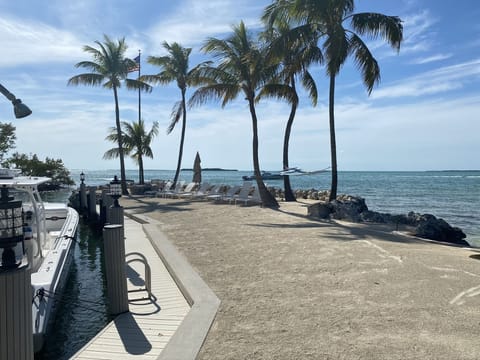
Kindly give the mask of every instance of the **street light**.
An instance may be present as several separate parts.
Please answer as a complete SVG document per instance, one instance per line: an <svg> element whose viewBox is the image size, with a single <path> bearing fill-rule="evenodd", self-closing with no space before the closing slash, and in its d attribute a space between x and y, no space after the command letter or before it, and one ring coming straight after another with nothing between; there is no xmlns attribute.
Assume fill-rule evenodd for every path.
<svg viewBox="0 0 480 360"><path fill-rule="evenodd" d="M24 248L24 242L22 208L22 201L15 201L14 198L9 196L9 192L7 187L3 186L0 191L0 247L1 255L0 270L6 270L18 268L21 264L25 253ZM17 253L22 255L18 261L17 259Z"/></svg>
<svg viewBox="0 0 480 360"><path fill-rule="evenodd" d="M110 183L110 194L109 194L114 200L114 207L118 207L120 206L118 200L122 195L121 182L119 181L117 176L115 175L113 180Z"/></svg>
<svg viewBox="0 0 480 360"><path fill-rule="evenodd" d="M0 83L0 91L7 99L11 101L14 107L14 113L16 118L22 118L27 116L31 114L33 112L26 105L22 103L20 99L18 99L11 93L2 85Z"/></svg>
<svg viewBox="0 0 480 360"><path fill-rule="evenodd" d="M82 171L80 175L81 184L84 184L85 179L85 175L83 171Z"/></svg>

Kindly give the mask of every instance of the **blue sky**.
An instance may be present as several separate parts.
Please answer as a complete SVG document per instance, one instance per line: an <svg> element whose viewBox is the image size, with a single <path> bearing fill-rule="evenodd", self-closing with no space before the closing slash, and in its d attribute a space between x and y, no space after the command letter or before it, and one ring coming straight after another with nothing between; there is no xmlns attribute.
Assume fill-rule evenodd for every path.
<svg viewBox="0 0 480 360"><path fill-rule="evenodd" d="M112 92L101 88L67 86L67 79L82 72L74 67L77 62L90 59L81 48L103 38L104 33L115 39L125 37L129 48L126 56L133 58L142 50L142 75L159 72L144 61L148 55L165 55L162 41L177 42L192 49L191 66L209 58L199 51L206 37L225 38L233 26L243 20L252 30L260 27L259 17L270 0L180 0L173 2L153 0L40 0L0 1L0 40L4 54L0 59L0 82L32 109L33 115L16 121L6 98L0 109L0 122L12 122L17 128L17 151L62 159L69 169L118 169L118 160L102 160L103 153L114 145L104 140L109 128L114 125L114 105ZM404 40L399 54L378 40L367 42L381 67L381 82L368 97L356 67L350 62L346 63L337 81L336 104L337 145L339 170L414 170L479 169L480 51L480 6L474 0L404 0L390 1L358 0L356 12L371 11L400 16L404 22ZM196 151L200 152L203 167L252 169L251 120L246 102L240 98L222 109L218 103L210 103L189 111L182 167L192 167ZM320 94L319 104L314 109L306 98L301 99L290 142L290 164L310 171L330 166L330 150L328 130L328 83L323 67L312 68ZM180 135L180 126L167 136L166 132L173 104L181 98L178 88L173 85L155 88L151 94L142 94L142 115L148 126L155 120L160 123L160 133L152 144L154 159L147 159L145 166L150 169L175 169ZM276 101L264 101L258 105L261 168L273 170L281 169L283 134L289 109L286 104ZM122 121L137 120L137 94L121 89L120 106ZM135 169L136 165L128 158L126 168Z"/></svg>

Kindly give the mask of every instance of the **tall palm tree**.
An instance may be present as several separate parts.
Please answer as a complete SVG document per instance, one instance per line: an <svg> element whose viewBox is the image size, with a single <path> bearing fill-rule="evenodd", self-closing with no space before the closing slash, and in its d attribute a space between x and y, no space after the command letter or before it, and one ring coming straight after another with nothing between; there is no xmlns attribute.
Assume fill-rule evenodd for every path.
<svg viewBox="0 0 480 360"><path fill-rule="evenodd" d="M165 42L161 45L167 50L168 55L159 57L153 56L148 57L147 62L153 65L160 67L161 71L155 75L144 75L139 78L142 80L154 84L160 84L165 85L175 81L181 93L181 100L174 105L171 116L172 120L167 130L167 134L171 133L178 122L182 118L182 126L177 166L172 187L175 187L180 173L185 136L187 116L186 97L187 87L196 85L198 80L197 74L198 69L208 64L209 62L201 63L190 70L189 65L189 58L192 48L185 48L175 42L171 44Z"/></svg>
<svg viewBox="0 0 480 360"><path fill-rule="evenodd" d="M286 97L282 97L289 101L291 107L284 134L283 155L283 169L289 169L289 142L294 120L299 102L296 87L297 78L298 78L310 97L313 106L316 106L318 97L316 85L314 80L307 68L314 63L320 63L324 60L321 51L316 45L316 41L308 42L303 42L298 39L290 37L290 26L279 18L273 25L268 28L262 35L269 43L269 56L274 62L279 61L282 66L282 70L279 75L281 82L291 87L292 96ZM291 187L290 178L287 174L283 176L284 183L285 201L297 201ZM283 91L283 89L277 89L276 84L280 79L275 79L271 89L269 83L262 89L261 96L282 96L282 94L278 94L277 90Z"/></svg>
<svg viewBox="0 0 480 360"><path fill-rule="evenodd" d="M196 90L190 101L192 105L200 104L212 99L222 99L222 108L229 102L235 100L242 92L248 103L252 122L253 136L252 146L253 150L253 168L263 205L274 208L278 207L278 203L274 197L266 188L261 177L258 153L258 122L255 105L258 100L257 92L276 75L277 66L267 63L265 51L258 42L254 41L248 32L244 23L240 22L238 26L233 26L233 33L226 39L209 38L205 43L202 49L205 53L210 53L221 62L216 66L210 66L203 68L201 73L204 80L208 78L210 82Z"/></svg>
<svg viewBox="0 0 480 360"><path fill-rule="evenodd" d="M374 12L354 13L355 5L353 0L274 0L273 4L266 8L263 17L271 23L277 18L301 24L292 31L298 38L309 39L316 37L323 42L324 55L326 60L326 71L329 78L329 115L332 179L329 201L336 199L337 193L338 175L336 149L334 102L335 98L335 82L342 66L350 55L353 55L356 64L361 72L363 81L369 95L380 80L380 69L378 63L361 37L366 35L374 39L381 37L390 45L399 51L403 36L403 28L401 19L396 16L389 16Z"/></svg>
<svg viewBox="0 0 480 360"><path fill-rule="evenodd" d="M106 35L104 35L104 42L94 41L98 48L86 45L82 49L93 57L93 61L83 61L76 64L75 67L89 70L91 72L81 74L74 76L68 80L68 85L78 85L101 86L105 88L113 90L115 105L115 119L118 147L118 152L120 160L120 167L122 192L124 195L128 194L126 180L123 147L123 142L120 118L118 95L118 89L123 81L128 89L139 89L143 91L151 92L151 86L141 81L127 78L130 69L134 68L136 64L134 60L125 57L127 46L125 42L125 37L115 42Z"/></svg>
<svg viewBox="0 0 480 360"><path fill-rule="evenodd" d="M139 183L144 185L144 176L143 157L153 158L153 152L150 146L153 139L158 133L158 122L154 122L150 131L146 132L145 125L143 118L137 122L130 123L123 121L122 137L125 154L130 156L139 165ZM119 156L118 148L112 148L103 155L104 159L111 159ZM109 135L105 139L113 142L118 142L118 134L115 127L111 127Z"/></svg>

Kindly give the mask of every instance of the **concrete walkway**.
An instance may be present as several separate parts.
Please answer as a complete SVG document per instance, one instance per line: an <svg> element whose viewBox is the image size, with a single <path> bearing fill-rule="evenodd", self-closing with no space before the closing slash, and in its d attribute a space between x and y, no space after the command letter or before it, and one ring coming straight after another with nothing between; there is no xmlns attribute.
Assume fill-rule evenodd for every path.
<svg viewBox="0 0 480 360"><path fill-rule="evenodd" d="M169 247L168 241L155 224L144 224L150 220L145 218L135 220L125 216L126 253L137 252L145 256L151 269L151 289L152 297L148 299L148 293L145 289L145 267L142 263L135 261L127 265L127 280L129 292L129 312L118 316L111 322L93 339L71 358L74 359L162 359L175 358L180 355L182 359L195 358L206 335L204 329L208 330L216 312L216 306L213 313L208 311L207 322L203 322L197 318L192 320L199 326L200 331L195 331L195 326L188 325L188 334L185 334L185 326L180 327L189 314L188 321L192 321L191 317L195 316L195 312L191 312L191 305L198 309L198 301L196 301L195 290L190 288L188 282L182 281L182 272L186 272L198 281L188 264L176 251L173 247ZM168 270L161 257L173 263L180 263L180 267L170 266ZM178 338L191 339L189 346L180 343ZM173 348L172 343L179 345L184 348ZM215 300L214 294L209 293L210 298ZM169 351L164 351L170 342ZM178 332L177 339L173 336ZM135 257L127 257L128 260Z"/></svg>

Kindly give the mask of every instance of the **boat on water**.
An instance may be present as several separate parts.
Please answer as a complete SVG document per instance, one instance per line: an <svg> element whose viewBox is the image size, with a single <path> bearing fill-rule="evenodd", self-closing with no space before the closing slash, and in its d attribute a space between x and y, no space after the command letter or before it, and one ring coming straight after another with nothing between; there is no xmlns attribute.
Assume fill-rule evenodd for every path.
<svg viewBox="0 0 480 360"><path fill-rule="evenodd" d="M287 175L290 176L313 175L324 173L329 171L329 168L322 169L313 171L304 171L297 167L291 167L280 171L274 172L270 172L262 171L261 174L263 180L278 180L283 179L283 177ZM255 174L250 176L241 176L244 181L256 180Z"/></svg>
<svg viewBox="0 0 480 360"><path fill-rule="evenodd" d="M23 237L23 246L3 249L2 260L12 262L12 268L16 267L15 263L27 259L31 270L32 306L32 320L34 352L38 352L42 349L45 337L53 321L59 298L66 282L70 266L73 259L74 240L79 222L79 215L77 211L63 203L53 203L43 202L38 189L39 185L49 182L51 179L47 177L32 177L20 176L12 170L0 169L0 187L2 204L11 203L18 204L18 221L23 229L19 232Z"/></svg>
<svg viewBox="0 0 480 360"><path fill-rule="evenodd" d="M283 175L278 172L272 172L262 171L261 174L262 180L278 180L283 179ZM241 178L245 181L251 181L256 179L255 175L250 175L248 176L246 175Z"/></svg>

